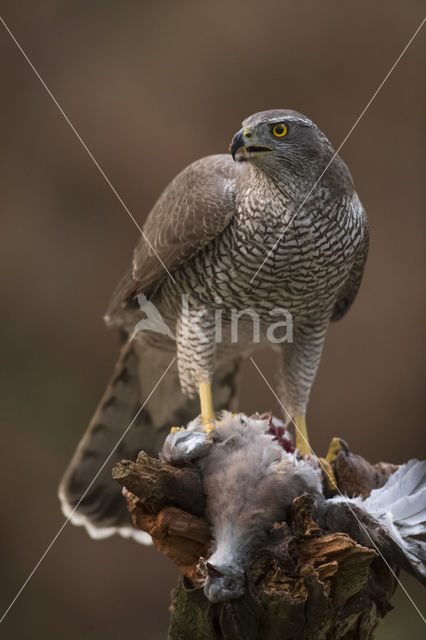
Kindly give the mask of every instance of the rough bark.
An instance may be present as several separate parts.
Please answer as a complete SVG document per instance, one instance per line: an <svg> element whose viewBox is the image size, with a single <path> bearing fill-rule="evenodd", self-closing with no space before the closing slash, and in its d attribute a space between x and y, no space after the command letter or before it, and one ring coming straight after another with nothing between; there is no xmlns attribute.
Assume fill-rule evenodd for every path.
<svg viewBox="0 0 426 640"><path fill-rule="evenodd" d="M397 584L384 560L374 550L364 531L361 512L354 518L353 513L344 506L331 510L316 509L310 496L305 494L294 500L287 523L276 523L270 534L268 543L257 555L248 573L246 595L240 599L213 605L204 597L198 565L200 557L207 557L211 538L209 525L204 516L205 501L200 475L194 467L176 468L148 456L142 452L136 462L122 461L113 468L113 477L125 488L124 493L135 526L150 533L157 549L168 556L180 569L182 574L172 596L169 640L203 640L220 638L228 640L294 640L298 639L327 640L367 640L373 637L378 622L391 608L390 599ZM340 452L334 464L334 468L340 491L349 495L368 495L372 489L383 485L396 467L382 463L372 465L346 450Z"/></svg>

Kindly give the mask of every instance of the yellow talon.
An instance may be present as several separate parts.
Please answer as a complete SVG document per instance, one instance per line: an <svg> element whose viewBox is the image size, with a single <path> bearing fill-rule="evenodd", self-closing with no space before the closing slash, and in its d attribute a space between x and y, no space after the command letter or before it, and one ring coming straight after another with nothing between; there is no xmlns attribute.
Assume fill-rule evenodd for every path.
<svg viewBox="0 0 426 640"><path fill-rule="evenodd" d="M341 440L337 437L333 437L330 443L328 451L326 456L326 460L330 463L331 463L336 459L339 452L343 449Z"/></svg>
<svg viewBox="0 0 426 640"><path fill-rule="evenodd" d="M181 427L177 427L173 426L171 429L171 433L176 433L184 429Z"/></svg>
<svg viewBox="0 0 426 640"><path fill-rule="evenodd" d="M319 465L320 463L322 473L327 482L329 490L337 490L337 485L336 480L330 461L326 458L318 458Z"/></svg>
<svg viewBox="0 0 426 640"><path fill-rule="evenodd" d="M204 428L204 432L208 434L210 438L212 437L212 433L215 428L215 425L211 423L208 423Z"/></svg>
<svg viewBox="0 0 426 640"><path fill-rule="evenodd" d="M336 459L340 451L344 451L347 450L347 446L344 440L337 437L333 437L330 443L328 451L325 459L323 458L320 459L324 466L327 470L327 474L322 474L328 477L327 478L328 485L331 490L335 490L338 489L337 484L332 466L332 464Z"/></svg>

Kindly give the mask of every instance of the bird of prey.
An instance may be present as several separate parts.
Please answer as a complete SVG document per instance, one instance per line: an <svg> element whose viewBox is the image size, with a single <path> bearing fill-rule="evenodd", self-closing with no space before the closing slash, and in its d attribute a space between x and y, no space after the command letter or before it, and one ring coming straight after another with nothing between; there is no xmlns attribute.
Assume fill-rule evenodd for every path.
<svg viewBox="0 0 426 640"><path fill-rule="evenodd" d="M280 353L279 398L297 428L297 447L302 454L310 453L305 418L309 394L318 367L328 324L346 314L358 291L368 250L368 229L366 215L347 167L322 131L309 118L295 111L278 109L257 113L247 118L233 138L230 153L205 157L188 166L167 186L147 218L140 241L135 250L132 265L116 289L106 315L106 324L119 329L124 341L115 372L62 481L59 492L64 512L95 536L109 535L122 527L126 535L131 531L120 494L110 477L109 467L120 458L134 456L141 449L156 455L171 425L187 424L200 411L208 430L214 425L214 413L224 408L235 410L240 359L257 347L269 344ZM170 331L135 331L135 326L146 317L137 299L147 302L156 326L168 326ZM292 319L290 339L274 339L277 315L284 310ZM133 424L116 449L117 442L128 425ZM253 316L258 320L258 336L253 331ZM234 336L235 321L238 317L238 336ZM161 387L154 391L161 378Z"/></svg>
<svg viewBox="0 0 426 640"><path fill-rule="evenodd" d="M300 459L279 433L280 427L274 418L257 416L233 415L225 412L212 434L207 434L199 420L195 420L185 429L172 431L167 437L160 455L162 459L174 465L195 464L201 471L206 499L206 515L211 526L213 540L209 558L199 564L204 576L204 593L211 603L238 598L244 594L247 571L275 523L285 521L294 498L306 492L313 496L319 521L325 521L327 530L347 531L356 536L361 544L376 547L389 564L403 568L426 585L426 461L411 460L397 469L382 488L376 489L364 500L360 497L348 498L342 495L327 500L323 497L320 467L313 459Z"/></svg>

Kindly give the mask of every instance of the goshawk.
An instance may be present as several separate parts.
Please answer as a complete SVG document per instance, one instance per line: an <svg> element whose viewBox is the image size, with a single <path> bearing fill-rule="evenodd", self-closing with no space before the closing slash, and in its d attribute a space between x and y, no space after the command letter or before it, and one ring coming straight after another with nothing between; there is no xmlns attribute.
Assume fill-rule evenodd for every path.
<svg viewBox="0 0 426 640"><path fill-rule="evenodd" d="M119 329L124 342L115 372L62 481L59 493L67 515L80 503L72 519L78 524L85 524L93 536L108 535L129 524L123 500L110 475L110 468L117 459L134 456L141 448L155 455L172 425L186 424L199 413L198 396L201 402L201 413L206 425L214 424L214 410L235 409L239 359L261 345L270 344L280 353L280 399L297 427L297 447L302 454L309 453L305 417L309 394L317 370L328 324L344 316L358 292L368 248L368 223L348 169L319 128L305 116L291 110L269 110L248 117L232 141L230 154L207 156L188 166L167 186L150 213L143 228L144 235L135 249L132 266L117 287L106 315L107 324ZM291 334L281 341L276 322L282 316L291 321ZM137 417L102 471L92 480L139 409ZM134 331L146 314L155 316L154 330ZM152 392L167 367L159 389Z"/></svg>

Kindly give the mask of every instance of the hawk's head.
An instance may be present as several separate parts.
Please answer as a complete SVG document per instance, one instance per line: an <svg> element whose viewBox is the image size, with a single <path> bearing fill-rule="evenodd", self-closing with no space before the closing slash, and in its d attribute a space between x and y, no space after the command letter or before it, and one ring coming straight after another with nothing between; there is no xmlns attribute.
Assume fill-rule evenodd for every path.
<svg viewBox="0 0 426 640"><path fill-rule="evenodd" d="M334 151L329 141L319 128L307 117L295 111L289 110L270 110L257 113L244 120L241 129L235 135L232 141L230 150L234 159L238 161L249 161L266 173L279 173L284 169L286 174L290 168L295 174L310 178L317 178L320 172L324 169L334 156ZM345 164L337 155L332 164L336 167Z"/></svg>

